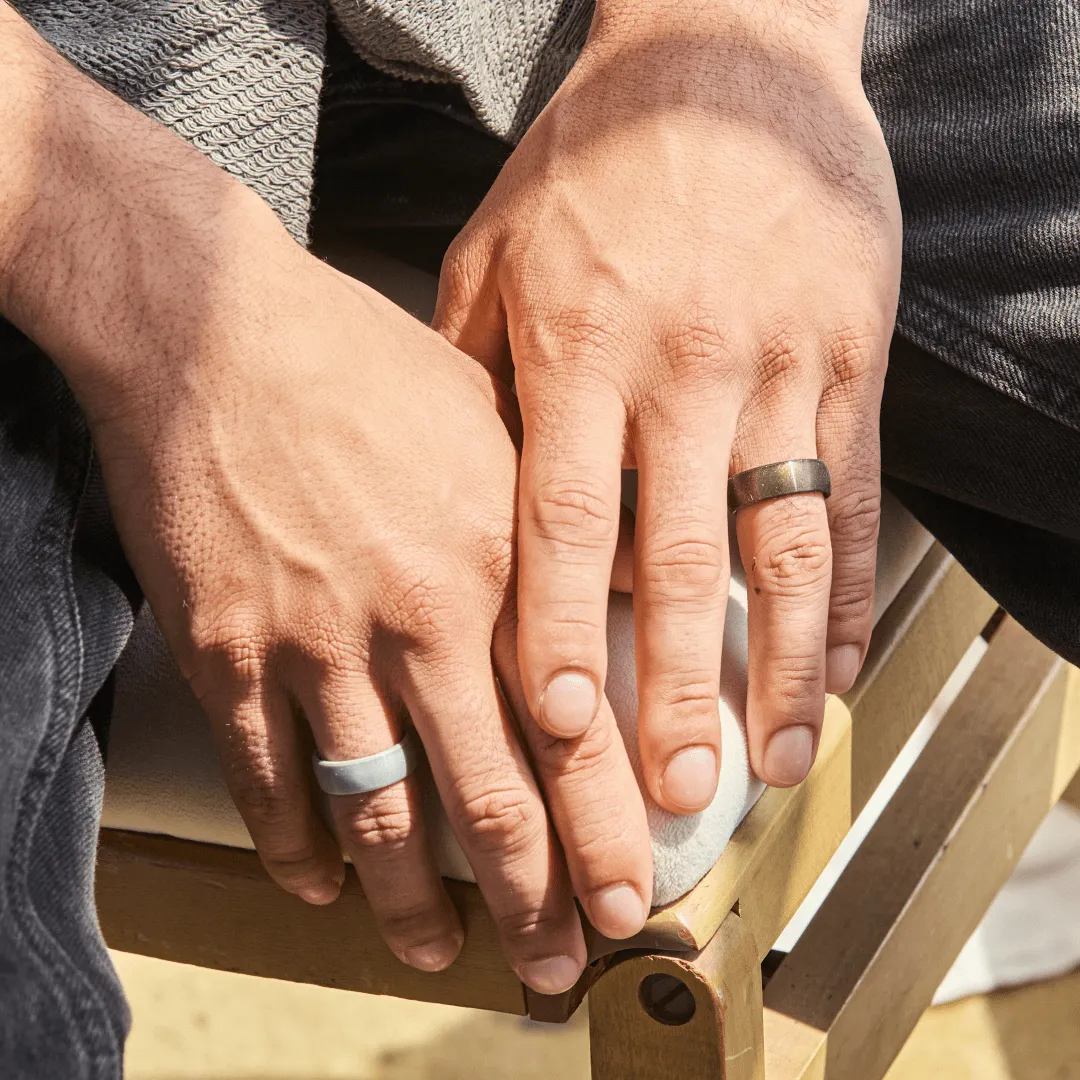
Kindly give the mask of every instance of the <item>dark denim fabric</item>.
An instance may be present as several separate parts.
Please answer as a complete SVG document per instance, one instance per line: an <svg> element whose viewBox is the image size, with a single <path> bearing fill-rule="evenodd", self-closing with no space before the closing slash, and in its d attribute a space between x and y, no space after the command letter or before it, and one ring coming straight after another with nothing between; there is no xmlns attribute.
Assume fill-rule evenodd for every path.
<svg viewBox="0 0 1080 1080"><path fill-rule="evenodd" d="M882 408L882 464L885 483L985 588L1013 617L1071 663L1080 665L1080 499L1077 494L1080 471L1080 433L958 371L898 337L893 343Z"/></svg>
<svg viewBox="0 0 1080 1080"><path fill-rule="evenodd" d="M902 336L966 374L1068 426L1080 429L1080 4L1074 0L870 0L862 79L892 154L904 215L904 267L897 327Z"/></svg>
<svg viewBox="0 0 1080 1080"><path fill-rule="evenodd" d="M0 1075L6 1080L102 1080L118 1077L129 1013L99 931L93 901L93 868L104 776L102 756L92 719L94 704L131 629L132 605L120 584L123 564L111 531L87 433L70 394L50 361L0 329Z"/></svg>

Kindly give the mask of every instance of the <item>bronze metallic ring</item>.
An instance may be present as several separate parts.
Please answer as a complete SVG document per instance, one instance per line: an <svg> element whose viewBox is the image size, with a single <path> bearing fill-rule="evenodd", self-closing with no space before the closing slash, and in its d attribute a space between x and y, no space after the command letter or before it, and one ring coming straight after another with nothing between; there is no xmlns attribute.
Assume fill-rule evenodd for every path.
<svg viewBox="0 0 1080 1080"><path fill-rule="evenodd" d="M762 501L802 493L819 492L827 499L831 492L831 480L828 468L821 459L793 459L747 469L731 477L728 484L728 508L733 511Z"/></svg>

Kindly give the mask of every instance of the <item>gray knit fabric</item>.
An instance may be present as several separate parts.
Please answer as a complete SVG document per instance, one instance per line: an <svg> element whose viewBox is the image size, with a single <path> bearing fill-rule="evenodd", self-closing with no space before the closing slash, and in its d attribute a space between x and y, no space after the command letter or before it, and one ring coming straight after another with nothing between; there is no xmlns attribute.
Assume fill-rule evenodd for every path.
<svg viewBox="0 0 1080 1080"><path fill-rule="evenodd" d="M272 206L296 238L306 237L326 28L326 10L322 0L14 0L17 7L48 41L85 72L151 117L178 133L226 170L252 187Z"/></svg>
<svg viewBox="0 0 1080 1080"><path fill-rule="evenodd" d="M16 6L58 50L95 79L184 138L265 198L299 240L306 236L328 0L15 0ZM502 139L517 140L565 76L583 44L591 17L592 0L416 0L329 0L342 31L357 51L376 67L408 78L459 83L479 118Z"/></svg>
<svg viewBox="0 0 1080 1080"><path fill-rule="evenodd" d="M412 0L329 0L340 29L356 51L376 67L405 78L451 82L461 85L477 117L496 135L516 143L568 73L584 43L592 17L594 0Z"/></svg>

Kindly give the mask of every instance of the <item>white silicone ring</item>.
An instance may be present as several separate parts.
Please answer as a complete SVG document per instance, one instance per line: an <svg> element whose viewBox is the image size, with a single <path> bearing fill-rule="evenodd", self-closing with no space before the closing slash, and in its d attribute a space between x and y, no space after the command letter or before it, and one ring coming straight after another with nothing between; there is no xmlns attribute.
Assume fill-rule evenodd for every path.
<svg viewBox="0 0 1080 1080"><path fill-rule="evenodd" d="M367 793L382 789L400 781L413 771L419 762L423 750L411 727L399 743L384 751L366 757L343 761L330 761L321 759L317 754L313 757L315 775L320 789L330 795L347 795Z"/></svg>

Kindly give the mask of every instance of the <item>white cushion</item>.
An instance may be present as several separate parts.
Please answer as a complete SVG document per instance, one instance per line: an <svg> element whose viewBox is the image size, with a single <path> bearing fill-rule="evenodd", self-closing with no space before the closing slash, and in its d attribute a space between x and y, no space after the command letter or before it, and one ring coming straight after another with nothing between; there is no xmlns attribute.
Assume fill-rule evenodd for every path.
<svg viewBox="0 0 1080 1080"><path fill-rule="evenodd" d="M220 773L205 715L170 657L148 608L144 608L118 667L115 707L110 734L103 824L108 827L155 833L248 849L252 842L228 795ZM663 905L685 894L713 866L735 828L759 796L763 786L749 774L744 725L746 674L746 597L741 568L734 566L724 641L721 712L724 758L716 798L706 811L686 817L671 816L647 799L655 865L654 902ZM877 580L876 615L890 603L929 548L933 540L894 499L885 496ZM632 760L637 769L636 704L631 598L612 593L609 616L609 675L606 689ZM427 807L441 869L446 876L475 880L451 832L434 792L427 792Z"/></svg>

